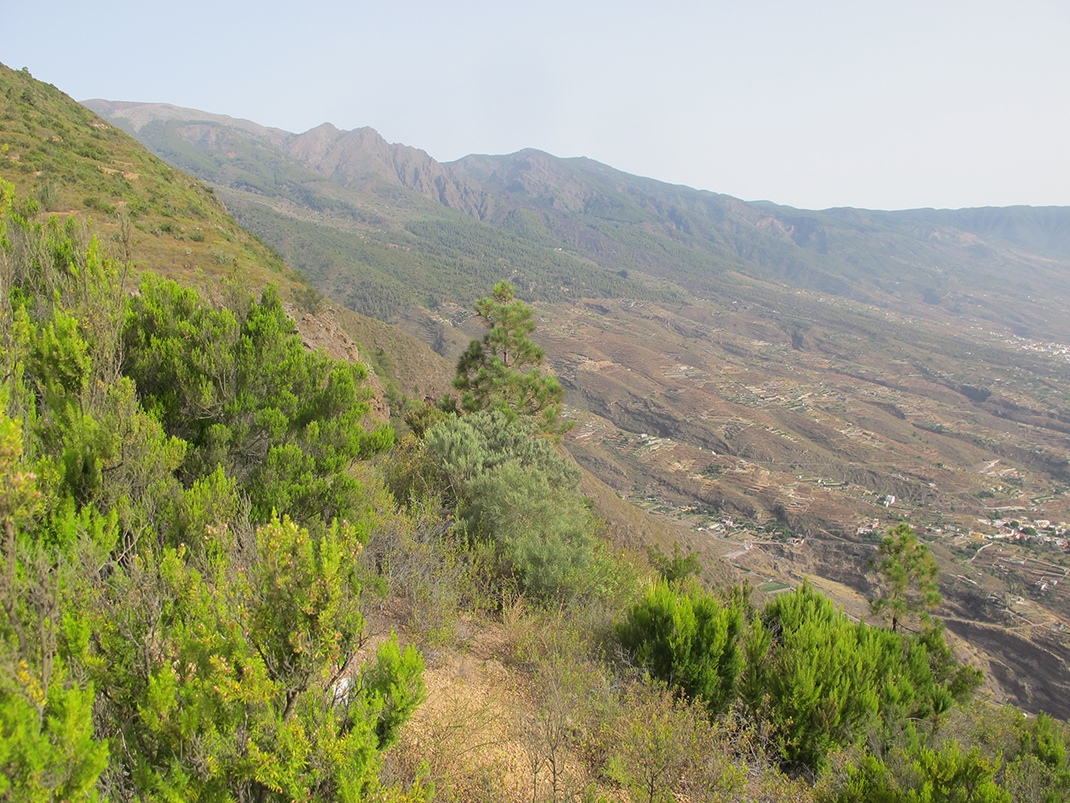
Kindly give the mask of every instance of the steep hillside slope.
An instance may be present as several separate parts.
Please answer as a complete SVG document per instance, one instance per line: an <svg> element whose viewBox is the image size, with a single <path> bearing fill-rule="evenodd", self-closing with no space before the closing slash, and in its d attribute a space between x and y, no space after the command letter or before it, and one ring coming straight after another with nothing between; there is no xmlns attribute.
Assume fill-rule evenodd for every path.
<svg viewBox="0 0 1070 803"><path fill-rule="evenodd" d="M165 271L192 277L197 271L223 272L228 269L251 273L256 282L296 279L277 255L235 223L209 186L178 172L53 87L34 80L28 73L14 71L0 64L0 125L3 133L0 168L4 177L14 183L21 197L36 204L43 212L91 217L121 255L156 264Z"/></svg>
<svg viewBox="0 0 1070 803"><path fill-rule="evenodd" d="M446 300L466 306L506 273L541 299L562 299L579 295L650 296L650 290L604 269L585 256L563 250L552 239L534 240L520 232L481 223L489 195L415 148L388 144L370 128L344 133L326 124L303 134L283 136L245 121L157 104L121 104L91 100L86 104L135 134L148 148L177 166L214 183L240 221L266 239L328 295L365 314L389 319L416 305L432 306ZM357 271L362 281L351 281Z"/></svg>
<svg viewBox="0 0 1070 803"><path fill-rule="evenodd" d="M0 195L0 279L1 354L0 469L7 493L0 643L0 714L0 788L35 789L44 797L296 799L491 800L586 798L848 799L854 772L863 767L880 788L911 790L949 765L963 766L984 790L1070 787L1058 759L1070 737L1060 722L963 702L977 674L953 662L938 631L897 633L848 619L865 615L874 534L851 526L913 520L944 564L945 615L963 654L987 668L993 696L1062 713L1066 701L1063 561L1047 541L979 542L952 529L979 504L1055 510L1066 501L1060 363L985 331L937 328L923 318L762 278L741 261L698 292L699 256L670 283L672 257L649 250L650 271L626 268L554 238L577 220L539 216L501 193L483 221L405 184L407 158L442 176L413 152L323 128L316 169L276 154L275 166L297 180L225 192L287 230L298 253L333 231L371 239L377 231L338 209L379 209L380 240L407 257L381 266L402 290L392 315L451 357L481 328L462 293L488 277L513 276L536 302L537 335L571 392L569 448L587 470L580 473L531 419L490 411L446 417L423 438L395 438L367 413L399 412L402 392L435 398L446 387L453 363L385 323L359 315L250 253L189 268L183 238L139 229L159 251L150 256L130 228L155 218L130 199L173 198L160 213L173 234L193 225L175 204L197 181L161 166L122 135L90 117L115 162L144 165L136 191L112 190L118 260L100 259L83 236L101 229L76 208L42 211L44 171L23 171L20 198ZM15 74L4 121L29 121L83 143L49 116L84 119L67 97ZM292 136L215 118L203 141L234 139L207 162L235 166L247 135L268 149ZM105 162L78 163L57 138L49 151L72 198L89 197ZM543 190L573 207L584 183L549 157ZM331 280L358 286L374 268L338 247ZM12 175L37 143L14 122L0 176ZM148 274L135 292L126 261L197 284L201 295ZM695 585L652 582L693 572L692 548L717 594ZM311 186L339 202L328 215L298 202ZM219 214L220 242L248 243L215 201L201 188ZM248 159L232 175L267 180L259 159ZM659 667L626 631L671 657ZM1058 530L1020 515L1019 534ZM373 149L363 167L345 149ZM368 377L355 361L373 362L382 377ZM728 588L740 575L748 575L751 592ZM332 180L315 173L333 157ZM53 106L35 119L35 98ZM412 281L428 304L412 303ZM398 160L380 175L383 153ZM807 577L800 594L779 595Z"/></svg>
<svg viewBox="0 0 1070 803"><path fill-rule="evenodd" d="M531 149L507 156L471 156L441 165L416 148L389 144L368 127L344 133L327 124L302 134L290 134L217 115L163 105L90 101L86 104L130 131L168 160L238 194L254 229L287 246L301 269L338 289L338 274L356 266L388 275L381 290L348 301L365 312L392 315L404 304L425 303L428 289L440 300L465 301L447 267L468 258L465 275L479 274L491 262L526 286L536 299L563 300L562 287L576 296L646 296L650 289L616 280L621 271L672 283L699 296L729 292L733 273L933 318L970 317L1030 338L1067 341L1070 331L1057 300L1070 293L1066 264L1070 257L1070 209L1032 208L887 212L847 209L811 211L737 199L629 175L588 159L562 159ZM388 279L418 275L397 252L411 254L414 248L424 260L440 256L434 277L410 292ZM337 230L306 236L293 229L293 217ZM471 226L446 209L491 226Z"/></svg>
<svg viewBox="0 0 1070 803"><path fill-rule="evenodd" d="M688 525L711 551L726 553L762 587L773 589L815 575L851 610L864 615L875 532L902 520L920 528L943 562L946 615L955 631L983 644L997 691L1032 707L1062 707L1070 686L1061 669L1070 609L1067 587L1066 521L1070 520L1070 359L1068 209L918 210L887 212L847 209L810 211L757 203L632 176L587 159L560 159L533 149L506 156L472 156L441 166L416 149L388 144L368 129L344 133L326 125L305 134L285 134L202 112L94 101L92 105L138 134L146 144L210 181L244 221L339 303L399 323L440 353L455 358L472 335L471 303L499 279L509 278L536 307L548 358L566 386L576 426L566 441L579 462L622 496ZM1026 639L1042 656L1024 679L1015 639Z"/></svg>
<svg viewBox="0 0 1070 803"><path fill-rule="evenodd" d="M898 214L847 209L818 212L766 204L748 204L733 198L632 176L587 159L560 159L532 150L501 157L465 157L452 165L459 173L479 181L503 198L497 209L520 208L540 217L543 231L614 264L630 266L677 283L701 296L724 291L720 273L731 270L754 278L930 316L966 314L1001 325L1010 321L1022 335L1070 340L1070 329L1051 297L1070 294L1070 279L1065 269L1070 256L1070 209L915 210Z"/></svg>
<svg viewBox="0 0 1070 803"><path fill-rule="evenodd" d="M277 252L237 224L213 189L147 152L144 147L50 85L34 80L30 74L0 65L0 178L13 182L29 216L52 214L90 224L108 251L132 264L200 287L216 297L227 280L253 289L274 282L295 299L295 320L308 329L307 338L315 342L319 331L346 333L366 348L360 359L394 370L395 380L405 393L437 395L447 386L451 367L410 336L341 307L328 308L307 285L305 277L289 268ZM321 338L317 345L332 346Z"/></svg>

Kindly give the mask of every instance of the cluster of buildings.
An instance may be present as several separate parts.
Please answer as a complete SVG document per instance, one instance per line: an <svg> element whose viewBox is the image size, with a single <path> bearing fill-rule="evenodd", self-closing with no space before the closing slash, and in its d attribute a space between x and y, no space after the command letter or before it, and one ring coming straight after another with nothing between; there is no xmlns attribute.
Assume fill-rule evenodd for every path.
<svg viewBox="0 0 1070 803"><path fill-rule="evenodd" d="M995 532L971 532L976 537L988 539L1011 540L1021 542L1035 541L1065 550L1070 548L1070 526L1064 522L1054 523L1045 519L1031 520L1023 518L1014 520L1000 518L991 520L981 519L979 521L995 529Z"/></svg>
<svg viewBox="0 0 1070 803"><path fill-rule="evenodd" d="M979 519L978 522L986 526L986 531L970 530L969 535L981 539L1021 542L1032 542L1070 551L1070 524L1041 519L1031 520L1025 518L1013 519ZM855 531L860 538L882 531L882 525L876 518L862 523ZM965 534L966 531L954 526L936 527L927 531L935 535L948 534L946 535Z"/></svg>

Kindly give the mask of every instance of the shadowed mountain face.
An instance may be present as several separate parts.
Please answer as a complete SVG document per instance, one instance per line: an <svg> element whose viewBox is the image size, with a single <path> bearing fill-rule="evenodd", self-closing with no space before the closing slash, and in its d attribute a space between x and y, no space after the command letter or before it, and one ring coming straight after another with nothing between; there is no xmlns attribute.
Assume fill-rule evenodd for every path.
<svg viewBox="0 0 1070 803"><path fill-rule="evenodd" d="M536 150L438 163L421 150L388 143L368 127L344 133L327 124L300 135L172 106L91 101L88 106L135 135L159 156L211 183L236 216L328 295L358 310L399 324L453 360L472 336L469 308L499 279L510 279L539 313L538 337L567 389L576 425L567 443L578 460L622 495L689 524L758 583L816 577L851 612L864 615L875 531L904 519L919 530L941 559L949 629L974 643L998 694L1067 716L1070 687L1063 666L1070 617L1064 523L1070 515L1070 262L1070 208L875 211L851 209L811 211L737 199L629 175L588 159L560 159Z"/></svg>
<svg viewBox="0 0 1070 803"><path fill-rule="evenodd" d="M188 161L188 168L206 170L203 155L214 154L217 167L232 163L232 174L251 173L278 182L280 168L292 170L299 165L313 173L300 178L314 183L313 175L354 191L365 191L378 186L402 187L478 218L486 213L487 194L416 148L389 144L369 126L344 132L327 123L297 135L216 114L203 113L162 104L135 104L95 100L84 104L146 142L175 162ZM260 180L249 186L259 190Z"/></svg>

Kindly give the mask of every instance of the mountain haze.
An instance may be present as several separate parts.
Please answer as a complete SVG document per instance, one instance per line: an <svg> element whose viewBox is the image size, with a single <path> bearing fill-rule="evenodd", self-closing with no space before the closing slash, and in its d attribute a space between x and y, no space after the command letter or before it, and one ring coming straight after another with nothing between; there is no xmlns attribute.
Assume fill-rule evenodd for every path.
<svg viewBox="0 0 1070 803"><path fill-rule="evenodd" d="M636 270L701 293L718 291L726 271L873 304L938 314L965 315L1013 326L1021 336L1070 340L1065 318L1050 297L1066 295L1070 286L1060 263L1070 259L1070 210L1062 208L878 211L843 209L812 211L755 203L632 176L585 158L561 159L531 149L507 156L471 156L443 165L415 148L389 144L368 127L344 133L326 124L298 136L202 113L173 107L89 101L88 105L131 131L171 161L238 191L256 194L262 203L289 201L348 217L359 227L381 228L384 216L370 210L362 192L388 201L426 199L438 206L427 214L441 216L444 209L455 210L533 245L562 250L613 272Z"/></svg>

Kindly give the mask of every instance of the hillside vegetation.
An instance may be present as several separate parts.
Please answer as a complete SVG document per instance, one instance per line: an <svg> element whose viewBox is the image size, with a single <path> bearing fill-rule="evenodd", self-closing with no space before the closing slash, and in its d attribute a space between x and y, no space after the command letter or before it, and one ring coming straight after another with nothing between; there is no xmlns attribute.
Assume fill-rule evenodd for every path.
<svg viewBox="0 0 1070 803"><path fill-rule="evenodd" d="M260 280L292 274L277 255L236 224L207 185L173 169L141 149L131 148L129 139L53 87L34 80L27 72L15 72L0 64L0 118L3 130L1 162L5 165L3 175L14 184L22 201L46 213L72 214L93 218L108 246L128 260L134 255L191 278L196 271L235 267L257 272Z"/></svg>
<svg viewBox="0 0 1070 803"><path fill-rule="evenodd" d="M688 579L698 564L677 554L653 560L663 579L650 585L645 561L615 549L578 493L578 474L544 432L553 395L528 396L530 348L523 316L485 311L499 379L485 391L468 382L467 416L426 409L411 420L424 422L388 460L394 430L366 427L362 370L303 349L273 290L257 299L235 290L227 306L216 306L171 282L145 273L134 296L125 292L123 267L54 222L34 222L11 210L14 192L4 185L2 496L3 662L8 668L0 695L0 784L16 798L400 800L428 798L435 780L444 795L463 795L463 776L425 777L390 752L425 694L421 653L390 636L369 655L363 610L385 593L418 643L453 645L461 618L478 627L520 615L543 644L517 643L502 655L537 684L528 745L534 798L605 794L616 788L649 800L669 799L678 790L700 795L815 794L821 799L862 799L878 790L910 800L917 789L958 789L966 778L987 801L1039 782L1065 788L1065 731L1049 717L1002 723L997 751L971 743L999 719L973 726L954 705L969 698L977 672L956 666L936 624L923 615L919 634L902 634L852 622L809 585L756 609L738 589L719 599ZM525 309L502 289L495 298L521 314Z"/></svg>
<svg viewBox="0 0 1070 803"><path fill-rule="evenodd" d="M429 281L436 299L462 302L472 294L448 270L469 255L478 259L464 271L496 269L541 300L595 296L645 297L646 282L614 283L619 272L670 281L702 297L731 291L733 273L881 306L902 305L914 311L973 316L1002 326L1010 323L1021 336L1067 341L1070 336L1053 296L1064 297L1070 288L1059 264L1070 258L1070 211L1058 208L877 211L846 209L812 211L755 203L629 175L585 158L561 159L530 149L506 156L471 156L441 165L416 148L388 144L370 128L342 132L326 124L303 134L292 134L219 115L164 105L89 101L87 105L126 129L165 159L223 188L266 234L276 225L289 230L269 238L292 242L294 263L319 279L327 262L340 272L347 262L370 276L386 270L400 280L412 278L404 266L366 252L368 245L407 250L410 259L446 257L449 265L434 265L416 293L390 303L423 303ZM349 257L335 246L301 257L298 247L316 249L320 236L303 236L283 219L310 220L348 234ZM391 314L392 308L375 305L362 311Z"/></svg>
<svg viewBox="0 0 1070 803"><path fill-rule="evenodd" d="M543 358L541 317L504 281L468 300L473 340L458 362L454 396L423 403L392 399L397 428L372 415L376 380L364 365L307 348L275 285L249 279L270 274L270 263L194 274L170 272L174 251L156 269L134 239L130 249L74 210L47 213L30 178L24 191L0 181L0 666L0 795L13 799L424 800L1057 800L1070 795L1066 723L975 699L979 673L956 658L937 619L931 549L907 526L874 535L882 560L875 566L872 623L855 621L811 584L767 598L744 586L706 587L717 570L684 550L643 549L625 514L598 518L580 483L606 495L560 448L571 422L561 409L563 388ZM313 322L323 299L289 283L282 288ZM26 74L3 74L12 87L39 87Z"/></svg>
<svg viewBox="0 0 1070 803"><path fill-rule="evenodd" d="M756 203L631 176L588 159L562 159L534 150L440 164L418 149L387 143L369 128L341 132L328 124L298 135L175 106L92 101L89 105L135 134L158 153L211 182L241 218L331 298L397 324L452 361L476 332L470 301L504 278L536 309L548 362L567 391L564 416L576 424L564 442L581 465L623 497L690 528L689 544L712 559L724 554L760 588L797 587L809 577L857 616L872 593L873 534L905 520L918 529L942 566L943 617L986 669L987 688L996 698L1070 717L1068 568L1070 372L1067 324L1070 210L1057 208L879 211L844 209L813 211Z"/></svg>
<svg viewBox="0 0 1070 803"><path fill-rule="evenodd" d="M422 152L389 145L368 128L344 133L325 125L298 137L229 118L165 106L144 110L140 104L115 104L97 100L89 105L109 114L170 163L215 183L241 222L262 235L329 296L365 314L389 319L403 308L421 304L436 308L442 301L465 302L495 283L505 269L517 283L544 300L587 295L650 295L650 291L600 267L588 258L561 250L553 237L532 238L525 232L483 225L463 212L439 204L438 197L454 197L432 188L447 182L447 173ZM397 184L401 174L433 196L434 200Z"/></svg>

